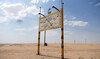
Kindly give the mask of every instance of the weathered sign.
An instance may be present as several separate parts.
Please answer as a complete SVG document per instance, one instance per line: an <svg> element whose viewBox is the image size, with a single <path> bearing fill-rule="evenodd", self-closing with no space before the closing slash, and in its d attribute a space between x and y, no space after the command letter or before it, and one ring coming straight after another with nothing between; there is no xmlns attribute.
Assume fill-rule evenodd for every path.
<svg viewBox="0 0 100 59"><path fill-rule="evenodd" d="M41 17L39 20L39 29L40 31L44 31L54 29L62 27L61 26L61 13L58 11L55 12L50 14L44 17Z"/></svg>

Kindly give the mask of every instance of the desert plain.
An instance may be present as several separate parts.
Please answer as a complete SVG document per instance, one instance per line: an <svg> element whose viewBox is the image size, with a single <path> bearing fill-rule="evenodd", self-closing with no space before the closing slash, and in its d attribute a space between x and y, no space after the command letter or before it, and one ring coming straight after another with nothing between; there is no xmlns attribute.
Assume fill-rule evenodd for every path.
<svg viewBox="0 0 100 59"><path fill-rule="evenodd" d="M40 55L37 55L37 44L35 43L33 44L0 44L0 59L61 59L61 47L60 43L48 43L48 46L43 46L43 44L41 44L40 49ZM67 59L100 59L100 44L75 44L65 43L64 46L64 58Z"/></svg>

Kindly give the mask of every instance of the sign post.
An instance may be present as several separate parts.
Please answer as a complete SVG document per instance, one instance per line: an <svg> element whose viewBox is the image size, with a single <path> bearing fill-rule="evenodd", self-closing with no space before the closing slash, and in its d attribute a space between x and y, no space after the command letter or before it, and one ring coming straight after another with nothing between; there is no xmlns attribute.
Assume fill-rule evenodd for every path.
<svg viewBox="0 0 100 59"><path fill-rule="evenodd" d="M61 59L64 59L64 30L63 17L63 3L64 5L63 0L61 0Z"/></svg>
<svg viewBox="0 0 100 59"><path fill-rule="evenodd" d="M63 19L63 8L61 8L61 59L64 59L64 32Z"/></svg>
<svg viewBox="0 0 100 59"><path fill-rule="evenodd" d="M46 31L44 31L44 46L47 46L46 39Z"/></svg>
<svg viewBox="0 0 100 59"><path fill-rule="evenodd" d="M40 31L39 29L38 32L38 55L40 55ZM40 8L40 14L41 12L41 6ZM38 18L41 18L41 14L40 17ZM38 21L40 22L40 20ZM40 25L40 23L38 24ZM38 28L40 29L40 27Z"/></svg>

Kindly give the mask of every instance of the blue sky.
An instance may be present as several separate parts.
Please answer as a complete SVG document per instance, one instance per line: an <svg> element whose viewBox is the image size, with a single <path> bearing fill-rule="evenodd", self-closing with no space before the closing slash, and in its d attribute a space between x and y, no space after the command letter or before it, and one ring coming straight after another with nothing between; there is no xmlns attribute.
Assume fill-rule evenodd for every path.
<svg viewBox="0 0 100 59"><path fill-rule="evenodd" d="M42 13L45 15L47 15L48 8L50 8L54 5L55 6L59 9L61 8L60 0L0 0L0 41L1 45L3 43L37 43L38 37L38 30L39 16L38 14L40 9L38 8L41 7L42 7ZM86 43L98 43L100 44L100 12L100 0L64 0L64 37L65 43L74 43L74 39L76 42L77 43L85 43L85 39L86 41ZM47 31L47 42L52 43L60 43L61 39L60 38L60 33L61 35L60 29L53 29L55 30L51 30ZM41 32L41 41L43 44L43 40L44 32ZM54 9L52 9L52 12L57 11Z"/></svg>

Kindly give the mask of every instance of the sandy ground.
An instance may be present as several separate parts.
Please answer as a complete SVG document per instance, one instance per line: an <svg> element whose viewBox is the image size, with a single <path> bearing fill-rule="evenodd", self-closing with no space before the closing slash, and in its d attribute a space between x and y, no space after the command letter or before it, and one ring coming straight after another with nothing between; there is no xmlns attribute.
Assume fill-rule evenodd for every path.
<svg viewBox="0 0 100 59"><path fill-rule="evenodd" d="M61 55L60 52L61 54L60 50L61 52L60 44L48 44L48 46L46 47L43 46L43 44L41 44L41 55L37 55L37 44L14 44L12 45L0 45L0 59L60 59ZM79 59L81 57L84 59L100 59L100 44L65 44L65 53L64 51L65 55L65 59Z"/></svg>

